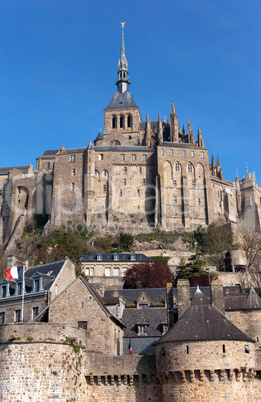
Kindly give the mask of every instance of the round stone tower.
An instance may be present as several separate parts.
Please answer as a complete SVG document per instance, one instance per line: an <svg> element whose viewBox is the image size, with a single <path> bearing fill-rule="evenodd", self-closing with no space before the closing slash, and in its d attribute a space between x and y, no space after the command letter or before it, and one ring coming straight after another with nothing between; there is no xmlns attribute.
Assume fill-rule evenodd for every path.
<svg viewBox="0 0 261 402"><path fill-rule="evenodd" d="M198 288L192 300L190 305L178 321L156 344L156 353L157 371L162 387L162 402L172 401L223 401L254 400L255 352L254 341L235 326L218 310L210 304L206 296Z"/></svg>

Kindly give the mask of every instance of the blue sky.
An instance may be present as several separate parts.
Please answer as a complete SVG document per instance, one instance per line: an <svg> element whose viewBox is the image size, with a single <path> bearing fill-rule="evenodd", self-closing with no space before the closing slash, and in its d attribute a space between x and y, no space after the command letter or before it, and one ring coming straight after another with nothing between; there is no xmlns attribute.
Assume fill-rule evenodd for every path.
<svg viewBox="0 0 261 402"><path fill-rule="evenodd" d="M250 171L256 171L257 182L261 185L260 140L261 80L261 26L260 22L261 4L260 0L207 0L133 1L43 0L0 0L0 132L1 136L0 167L35 164L35 159L47 149L60 149L62 144L67 148L86 146L103 127L103 111L114 93L120 49L121 31L120 21L126 21L125 34L125 44L131 83L130 89L144 121L147 112L152 120L156 120L159 112L168 119L173 98L180 123L186 125L190 116L195 134L200 124L205 143L210 155L219 156L225 179L233 180L238 172L240 179L246 173L246 162Z"/></svg>

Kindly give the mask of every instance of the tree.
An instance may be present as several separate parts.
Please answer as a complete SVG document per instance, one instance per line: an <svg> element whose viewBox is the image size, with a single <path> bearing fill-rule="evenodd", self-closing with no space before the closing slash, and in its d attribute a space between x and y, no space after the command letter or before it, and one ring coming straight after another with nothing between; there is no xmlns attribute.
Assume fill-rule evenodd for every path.
<svg viewBox="0 0 261 402"><path fill-rule="evenodd" d="M123 279L124 283L124 288L127 289L156 288L161 288L166 287L166 283L174 283L174 275L170 269L166 264L156 261L155 262L149 263L150 262L136 264L129 268L126 273Z"/></svg>
<svg viewBox="0 0 261 402"><path fill-rule="evenodd" d="M203 248L205 252L216 255L218 258L218 262L217 267L221 270L225 270L224 256L226 251L229 251L234 248L233 245L233 235L230 229L227 225L218 226L216 223L211 223L208 228L207 231L203 237Z"/></svg>
<svg viewBox="0 0 261 402"><path fill-rule="evenodd" d="M203 256L198 252L190 258L190 261L186 264L184 260L185 259L181 259L180 264L177 270L176 282L177 284L178 279L188 279L190 283L190 286L209 286L213 278L213 275L206 271L202 268L205 263Z"/></svg>

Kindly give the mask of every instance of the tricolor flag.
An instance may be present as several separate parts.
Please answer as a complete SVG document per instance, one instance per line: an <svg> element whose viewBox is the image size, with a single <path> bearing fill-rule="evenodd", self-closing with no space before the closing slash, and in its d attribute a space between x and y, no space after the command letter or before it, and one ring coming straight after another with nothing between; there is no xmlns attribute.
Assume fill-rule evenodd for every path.
<svg viewBox="0 0 261 402"><path fill-rule="evenodd" d="M131 343L131 338L129 341L129 346L128 347L130 356L131 355L133 355Z"/></svg>
<svg viewBox="0 0 261 402"><path fill-rule="evenodd" d="M15 280L13 279L23 280L23 266L20 266L18 267L15 266L6 270L6 276L8 280Z"/></svg>

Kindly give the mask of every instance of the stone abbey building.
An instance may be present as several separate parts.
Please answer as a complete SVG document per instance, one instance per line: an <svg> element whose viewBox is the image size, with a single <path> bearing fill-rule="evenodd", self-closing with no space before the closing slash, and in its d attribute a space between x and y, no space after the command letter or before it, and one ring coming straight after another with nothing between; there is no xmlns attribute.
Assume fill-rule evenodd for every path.
<svg viewBox="0 0 261 402"><path fill-rule="evenodd" d="M261 188L256 184L254 176L247 173L243 180L237 178L231 182L224 179L219 159L215 162L213 156L210 163L200 128L195 136L189 119L187 132L179 122L173 101L168 122L159 117L157 121L150 121L148 114L145 122L142 121L140 111L129 90L130 84L127 59L125 55L124 32L122 27L121 55L118 65L117 89L104 111L104 130L98 134L95 140L82 148L47 150L37 160L37 170L33 166L0 168L0 183L1 211L0 232L1 242L6 244L21 234L25 220L37 214L48 216L47 228L58 227L69 220L98 228L107 227L111 228L119 226L126 230L144 231L151 227L159 227L165 230L192 230L198 227L205 227L220 217L229 222L239 223L252 230L260 230L260 213Z"/></svg>

